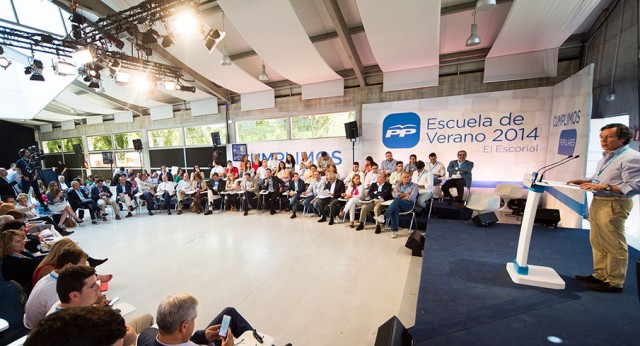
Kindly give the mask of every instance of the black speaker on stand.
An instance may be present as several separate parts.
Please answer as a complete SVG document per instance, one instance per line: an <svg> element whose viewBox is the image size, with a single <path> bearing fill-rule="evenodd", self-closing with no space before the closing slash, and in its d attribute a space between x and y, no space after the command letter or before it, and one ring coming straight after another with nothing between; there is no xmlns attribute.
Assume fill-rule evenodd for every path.
<svg viewBox="0 0 640 346"><path fill-rule="evenodd" d="M374 346L411 346L413 343L413 339L407 330L401 322L396 316L394 316L387 321L378 328L377 334Z"/></svg>
<svg viewBox="0 0 640 346"><path fill-rule="evenodd" d="M144 167L143 162L142 155L143 145L141 139L133 139L134 150L138 151L141 165L141 167Z"/></svg>
<svg viewBox="0 0 640 346"><path fill-rule="evenodd" d="M345 132L346 138L350 140L352 143L352 162L355 162L355 142L359 136L358 133L358 128L357 121L354 121L350 122L344 123L345 128Z"/></svg>

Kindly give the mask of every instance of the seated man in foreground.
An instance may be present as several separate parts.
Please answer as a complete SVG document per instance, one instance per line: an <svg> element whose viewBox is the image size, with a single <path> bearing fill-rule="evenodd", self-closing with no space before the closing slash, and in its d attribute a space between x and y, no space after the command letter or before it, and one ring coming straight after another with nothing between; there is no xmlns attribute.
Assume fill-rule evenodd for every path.
<svg viewBox="0 0 640 346"><path fill-rule="evenodd" d="M137 345L142 346L178 345L185 346L201 344L213 344L227 346L234 346L234 341L233 335L240 335L249 330L253 330L250 324L233 308L226 308L213 319L206 329L194 332L195 320L197 316L197 302L196 298L187 294L180 294L166 297L160 304L157 311L156 320L158 328L148 328L141 332L137 341ZM220 324L224 315L231 316L229 327L225 337L220 336Z"/></svg>

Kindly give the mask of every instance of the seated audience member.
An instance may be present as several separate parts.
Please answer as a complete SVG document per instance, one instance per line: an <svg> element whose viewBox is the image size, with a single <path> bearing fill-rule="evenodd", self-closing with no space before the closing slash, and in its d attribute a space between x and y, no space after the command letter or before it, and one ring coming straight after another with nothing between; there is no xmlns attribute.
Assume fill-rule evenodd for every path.
<svg viewBox="0 0 640 346"><path fill-rule="evenodd" d="M396 171L392 172L389 176L389 181L392 186L395 186L398 181L399 183L402 174L404 165L402 161L397 161L396 167Z"/></svg>
<svg viewBox="0 0 640 346"><path fill-rule="evenodd" d="M285 187L283 181L276 176L272 174L271 169L267 168L266 173L266 178L258 181L261 191L261 196L263 200L263 207L269 209L272 216L276 213L275 208Z"/></svg>
<svg viewBox="0 0 640 346"><path fill-rule="evenodd" d="M85 266L88 255L78 248L66 248L57 257L55 265L55 269L36 283L25 305L25 312L23 320L24 326L28 329L33 329L39 321L43 319L52 306L58 301L58 296L56 290L56 285L59 273L64 269L72 265L78 265Z"/></svg>
<svg viewBox="0 0 640 346"><path fill-rule="evenodd" d="M118 177L122 175L126 175L127 173L124 167L119 167L114 170L113 174L114 178L117 174Z"/></svg>
<svg viewBox="0 0 640 346"><path fill-rule="evenodd" d="M287 168L285 163L281 160L278 164L278 167L274 175L284 182L286 186L291 178L290 173L290 169Z"/></svg>
<svg viewBox="0 0 640 346"><path fill-rule="evenodd" d="M337 169L337 166L333 163L331 163L326 171L325 170L325 175L328 173L333 173L336 177L336 179L341 179Z"/></svg>
<svg viewBox="0 0 640 346"><path fill-rule="evenodd" d="M300 163L298 168L297 171L299 173L300 179L302 179L304 182L304 175L311 171L307 167L303 164L305 163ZM307 176L309 177L311 174L310 172Z"/></svg>
<svg viewBox="0 0 640 346"><path fill-rule="evenodd" d="M416 211L421 212L426 206L426 201L431 198L433 194L432 192L433 188L432 177L425 168L425 163L422 161L418 161L416 164L416 171L412 175L412 182L418 185L419 190L419 194L416 201Z"/></svg>
<svg viewBox="0 0 640 346"><path fill-rule="evenodd" d="M262 161L259 156L258 154L253 154L252 167L256 173L261 166L262 166Z"/></svg>
<svg viewBox="0 0 640 346"><path fill-rule="evenodd" d="M91 189L91 188L95 183L97 178L100 178L98 177L93 175L89 175L85 181L86 185Z"/></svg>
<svg viewBox="0 0 640 346"><path fill-rule="evenodd" d="M406 171L410 173L412 175L417 169L416 165L417 161L417 157L415 154L411 154L410 157L408 164L407 163L404 167L404 171Z"/></svg>
<svg viewBox="0 0 640 346"><path fill-rule="evenodd" d="M184 169L180 168L179 167L175 175L174 179L174 183L178 184L184 177L185 172Z"/></svg>
<svg viewBox="0 0 640 346"><path fill-rule="evenodd" d="M206 213L208 202L206 192L208 191L207 184L202 175L195 175L195 179L192 182L192 190L196 192L193 194L192 209L198 214L205 210Z"/></svg>
<svg viewBox="0 0 640 346"><path fill-rule="evenodd" d="M284 162L286 167L290 172L290 173L291 178L294 171L295 173L296 167L296 163L295 159L292 154L287 154Z"/></svg>
<svg viewBox="0 0 640 346"><path fill-rule="evenodd" d="M128 331L122 316L113 309L106 307L75 307L62 310L57 313L47 316L39 322L31 332L25 342L24 346L104 346L133 345L124 343Z"/></svg>
<svg viewBox="0 0 640 346"><path fill-rule="evenodd" d="M301 178L304 182L307 186L308 185L312 184L315 180L315 172L318 171L317 166L313 164L308 168L303 172L305 173L301 173Z"/></svg>
<svg viewBox="0 0 640 346"><path fill-rule="evenodd" d="M120 209L116 199L117 198L113 198L113 194L108 186L105 185L103 179L98 178L91 190L91 198L94 200L101 210L102 218L103 221L107 221L106 216L106 206L109 205L113 208L114 213L117 220L121 220L120 213Z"/></svg>
<svg viewBox="0 0 640 346"><path fill-rule="evenodd" d="M195 192L192 187L192 183L189 179L189 174L184 172L182 179L178 183L176 187L177 205L177 215L181 215L184 203L182 202L186 199L192 196Z"/></svg>
<svg viewBox="0 0 640 346"><path fill-rule="evenodd" d="M319 216L321 216L316 204L321 200L318 198L318 194L325 189L325 182L318 170L315 170L313 177L313 181L309 185L306 191L302 195L303 199L303 206L306 210L315 212Z"/></svg>
<svg viewBox="0 0 640 346"><path fill-rule="evenodd" d="M449 203L452 203L453 198L449 189L455 187L458 195L455 200L462 206L465 186L470 188L472 180L472 171L474 164L473 162L466 160L467 154L463 149L457 152L458 160L453 160L448 164L447 170L449 178L442 186L442 191L445 197L449 199Z"/></svg>
<svg viewBox="0 0 640 346"><path fill-rule="evenodd" d="M292 212L291 219L296 218L296 214L298 207L298 202L302 193L305 191L305 186L304 182L300 178L299 173L293 173L293 180L289 184L289 190L287 193L289 200L290 209Z"/></svg>
<svg viewBox="0 0 640 346"><path fill-rule="evenodd" d="M278 168L279 161L278 158L278 154L275 152L273 152L268 162L268 168L271 168L272 172L276 172Z"/></svg>
<svg viewBox="0 0 640 346"><path fill-rule="evenodd" d="M7 177L8 177L8 171L4 168L0 168L0 197L4 198L6 196L13 197L15 200L17 193L14 187L21 181L18 179L10 182Z"/></svg>
<svg viewBox="0 0 640 346"><path fill-rule="evenodd" d="M239 165L239 178L241 179L244 175L245 170L246 170L251 166L251 162L249 161L249 157L245 154L244 153L241 157L241 159Z"/></svg>
<svg viewBox="0 0 640 346"><path fill-rule="evenodd" d="M345 213L348 212L350 219L350 228L354 228L355 216L355 211L357 206L361 205L360 200L364 198L364 188L359 174L356 174L346 190L342 195L342 199L347 199L347 201L342 212L339 214L339 218L344 217ZM333 223L332 222L331 218L329 224Z"/></svg>
<svg viewBox="0 0 640 346"><path fill-rule="evenodd" d="M51 248L48 254L42 259L34 272L32 281L33 285L53 271L55 268L58 256L67 249L76 249L81 250L81 248L72 240L67 237L56 242ZM102 259L95 259L91 257L87 257L87 263L94 268L109 260L108 258ZM107 275L99 275L98 277L101 281L106 282L110 281L113 276L109 274Z"/></svg>
<svg viewBox="0 0 640 346"><path fill-rule="evenodd" d="M332 158L330 157L326 151L321 151L319 158L318 156L317 166L318 170L323 174L327 172L326 171L333 162Z"/></svg>
<svg viewBox="0 0 640 346"><path fill-rule="evenodd" d="M144 202L145 201L148 213L151 217L153 214L152 210L156 209L155 208L154 191L155 186L148 178L147 174L140 174L140 181L138 185L140 193L142 193L141 198Z"/></svg>
<svg viewBox="0 0 640 346"><path fill-rule="evenodd" d="M212 165L212 167L210 173L210 178L213 178L213 175L214 173L218 174L219 177L224 178L225 176L225 167L221 166L218 159L214 159Z"/></svg>
<svg viewBox="0 0 640 346"><path fill-rule="evenodd" d="M74 233L73 231L68 231L65 227L58 224L48 215L40 215L37 208L35 204L29 204L29 199L27 194L21 193L17 199L17 203L15 206L15 210L23 213L29 222L38 221L44 221L45 224L53 226L55 230L63 236L67 236Z"/></svg>
<svg viewBox="0 0 640 346"><path fill-rule="evenodd" d="M367 156L365 159L365 163L363 166L362 172L365 174L365 178L367 173L368 174L372 169L373 164L375 164L375 162L371 156Z"/></svg>
<svg viewBox="0 0 640 346"><path fill-rule="evenodd" d="M441 162L437 161L437 157L435 153L429 153L429 163L427 163L426 168L432 176L433 186L440 185L442 180L446 173L445 166Z"/></svg>
<svg viewBox="0 0 640 346"><path fill-rule="evenodd" d="M116 188L117 198L118 202L123 203L128 212L126 216L127 218L133 216L132 212L134 209L133 203L134 197L133 189L130 181L129 181L123 176L119 177L119 182Z"/></svg>
<svg viewBox="0 0 640 346"><path fill-rule="evenodd" d="M138 337L137 345L144 346L181 345L179 346L211 345L234 346L234 335L240 336L245 332L255 329L233 308L227 307L220 312L209 324L204 330L199 330L194 333L194 328L198 305L196 298L187 294L177 294L165 298L158 307L156 317L157 328L149 328L142 331ZM230 316L230 324L225 337L219 336L222 319L224 315Z"/></svg>
<svg viewBox="0 0 640 346"><path fill-rule="evenodd" d="M84 179L80 176L75 179L80 185L80 190L84 192L87 196L91 197L91 193L89 188L88 188Z"/></svg>
<svg viewBox="0 0 640 346"><path fill-rule="evenodd" d="M173 182L169 180L169 175L165 173L162 177L162 181L157 187L156 196L159 196L164 202L165 207L167 211L168 215L171 215L171 199L175 194L175 186Z"/></svg>
<svg viewBox="0 0 640 346"><path fill-rule="evenodd" d="M241 177L242 177L247 173L249 173L252 177L256 174L256 170L254 169L254 165L248 161L247 161L244 166L244 168L240 170L239 175Z"/></svg>
<svg viewBox="0 0 640 346"><path fill-rule="evenodd" d="M65 177L61 175L59 177L58 175L58 180L60 187L60 188L63 192L67 192L69 188L65 181Z"/></svg>
<svg viewBox="0 0 640 346"><path fill-rule="evenodd" d="M262 180L266 178L266 170L268 167L269 169L268 164L266 159L263 159L261 165L256 171L256 175L257 179Z"/></svg>
<svg viewBox="0 0 640 346"><path fill-rule="evenodd" d="M73 220L77 223L81 223L83 222L75 213L64 197L65 193L59 188L59 183L55 181L51 181L49 184L47 193L46 194L47 201L49 208L54 214L59 213L60 215L60 219L57 226L63 227L66 219L69 218Z"/></svg>
<svg viewBox="0 0 640 346"><path fill-rule="evenodd" d="M372 183L368 190L368 198L372 200L372 202L363 204L360 214L359 224L356 228L356 232L364 229L364 224L369 213L372 209L374 212L374 220L381 215L382 209L384 207L383 202L392 199L392 187L390 183L386 182L384 173L379 172L374 183ZM379 234L381 231L381 227L380 223L376 222L375 234Z"/></svg>
<svg viewBox="0 0 640 346"><path fill-rule="evenodd" d="M209 206L207 212L206 210L205 215L210 215L215 207L216 201L218 201L218 208L222 210L222 197L219 193L226 190L226 183L218 174L214 172L211 179L209 183L209 188L207 192Z"/></svg>
<svg viewBox="0 0 640 346"><path fill-rule="evenodd" d="M31 292L32 286L32 277L35 270L40 262L40 260L35 258L33 255L25 250L25 244L26 238L24 231L14 230L4 230L0 235L0 258L2 258L2 273L4 280L8 281L13 280L20 284L27 293Z"/></svg>
<svg viewBox="0 0 640 346"><path fill-rule="evenodd" d="M384 224L386 219L390 219L391 223L392 238L396 238L399 227L399 213L410 211L414 206L418 193L418 185L411 182L411 178L408 172L403 172L401 176L401 180L396 184L392 193L394 200L383 215L378 217L376 221Z"/></svg>
<svg viewBox="0 0 640 346"><path fill-rule="evenodd" d="M200 169L199 165L194 165L194 170L191 174L190 176L190 180L194 181L196 175L200 175L203 180L204 180L205 177L203 172Z"/></svg>
<svg viewBox="0 0 640 346"><path fill-rule="evenodd" d="M245 173L244 179L241 183L241 192L243 196L242 201L242 208L244 216L248 215L248 210L250 205L253 204L253 207L256 207L253 201L257 199L257 194L259 193L260 189L257 183L257 177L253 179L249 173Z"/></svg>
<svg viewBox="0 0 640 346"><path fill-rule="evenodd" d="M317 203L317 208L320 214L322 215L318 222L325 222L328 217L332 218L330 224L333 224L333 217L336 216L331 213L332 211L329 207L332 203L342 197L342 195L345 191L345 185L343 181L337 178L334 173L329 172L325 175L327 180L325 184L324 190L328 190L328 198L319 198L319 201Z"/></svg>
<svg viewBox="0 0 640 346"><path fill-rule="evenodd" d="M305 166L308 170L310 168L312 164L312 160L311 159L306 151L302 151L301 154L300 164Z"/></svg>
<svg viewBox="0 0 640 346"><path fill-rule="evenodd" d="M231 175L234 179L238 179L239 175L239 171L237 167L234 166L232 161L230 160L227 161L227 166L225 169L225 175L227 178Z"/></svg>
<svg viewBox="0 0 640 346"><path fill-rule="evenodd" d="M26 238L25 243L25 247L26 251L32 254L38 252L42 246L42 240L46 237L42 235L39 229L32 230L28 230L24 221L22 221L24 214L13 210L14 212L10 211L8 215L12 216L15 219L13 220L6 221L2 227L2 231L13 230L18 231L24 233ZM2 207L7 206L7 204L3 204Z"/></svg>
<svg viewBox="0 0 640 346"><path fill-rule="evenodd" d="M225 209L227 205L231 211L240 210L240 201L238 198L238 191L240 191L240 187L238 184L238 179L234 178L233 173L228 175L227 176L227 180L225 184L226 186L225 193L226 191L226 196Z"/></svg>
<svg viewBox="0 0 640 346"><path fill-rule="evenodd" d="M371 166L371 170L367 173L364 179L364 188L367 189L375 182L376 182L379 171L377 163L373 163Z"/></svg>
<svg viewBox="0 0 640 346"><path fill-rule="evenodd" d="M394 159L391 151L387 151L385 154L385 160L382 161L379 166L380 170L386 174L388 177L397 167L398 162Z"/></svg>
<svg viewBox="0 0 640 346"><path fill-rule="evenodd" d="M138 174L132 173L130 175L129 173L128 181L130 182L132 191L132 195L136 195L139 191L138 184Z"/></svg>
<svg viewBox="0 0 640 346"><path fill-rule="evenodd" d="M84 194L84 191L80 190L80 183L74 180L71 184L71 189L68 191L67 196L69 200L69 203L74 210L74 211L80 208L84 208L89 209L89 213L93 224L97 224L97 219L101 209L97 206L96 202L89 198L89 195ZM82 217L83 211L81 210L80 214Z"/></svg>
<svg viewBox="0 0 640 346"><path fill-rule="evenodd" d="M166 174L168 181L169 182L174 182L174 178L172 173L169 171L165 165L162 165L161 168L160 172L158 173L157 178L158 184L164 181L163 178Z"/></svg>
<svg viewBox="0 0 640 346"><path fill-rule="evenodd" d="M346 184L350 184L354 176L355 175L359 175L361 184L364 180L364 175L360 171L359 163L354 161L353 165L353 169L347 176L344 180L343 182Z"/></svg>
<svg viewBox="0 0 640 346"><path fill-rule="evenodd" d="M159 176L158 172L153 172L148 178L149 182L154 186L157 186L163 180L159 180Z"/></svg>
<svg viewBox="0 0 640 346"><path fill-rule="evenodd" d="M60 271L56 284L56 290L59 300L52 306L46 315L54 315L64 309L76 307L86 308L95 305L104 307L110 302L101 295L100 284L95 273L95 269L86 266L72 265ZM124 345L134 345L137 337L135 330L131 325L127 324L126 327L127 331L124 340ZM132 321L132 324L138 324L140 320L152 320L151 315L144 315ZM152 323L146 323L148 327Z"/></svg>

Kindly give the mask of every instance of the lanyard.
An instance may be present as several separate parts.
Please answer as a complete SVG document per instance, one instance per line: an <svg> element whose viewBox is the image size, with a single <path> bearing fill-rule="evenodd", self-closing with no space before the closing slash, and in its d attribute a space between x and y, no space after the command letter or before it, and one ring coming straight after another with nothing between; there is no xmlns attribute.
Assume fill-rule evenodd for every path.
<svg viewBox="0 0 640 346"><path fill-rule="evenodd" d="M420 182L421 177L422 177L426 170L423 169L421 173L420 173L418 177L417 182Z"/></svg>
<svg viewBox="0 0 640 346"><path fill-rule="evenodd" d="M601 167L599 171L597 176L599 177L603 172L606 167L617 157L628 149L630 149L629 148L628 144L626 147L615 155Z"/></svg>
<svg viewBox="0 0 640 346"><path fill-rule="evenodd" d="M53 275L53 272L48 275L55 280L59 279L58 278L58 277L57 275Z"/></svg>
<svg viewBox="0 0 640 346"><path fill-rule="evenodd" d="M400 184L400 188L402 193L406 193L406 190L412 186L412 185L411 181L410 183L403 187L402 184Z"/></svg>

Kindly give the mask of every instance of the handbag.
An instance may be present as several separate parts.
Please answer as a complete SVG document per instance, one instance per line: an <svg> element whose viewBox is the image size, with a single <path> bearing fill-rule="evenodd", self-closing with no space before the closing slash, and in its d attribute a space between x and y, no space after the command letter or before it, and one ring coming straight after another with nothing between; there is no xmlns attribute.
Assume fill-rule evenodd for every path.
<svg viewBox="0 0 640 346"><path fill-rule="evenodd" d="M76 224L72 219L68 218L64 220L64 226L67 228L72 228L76 227Z"/></svg>
<svg viewBox="0 0 640 346"><path fill-rule="evenodd" d="M67 206L67 202L66 201L62 201L54 204L50 205L49 204L49 208L52 212L56 213L59 213L63 211L66 207Z"/></svg>

